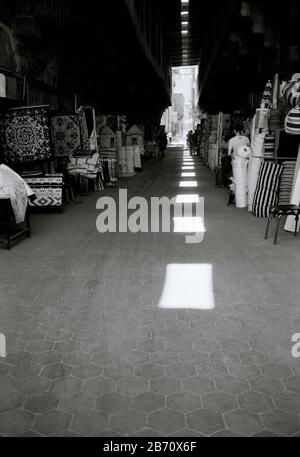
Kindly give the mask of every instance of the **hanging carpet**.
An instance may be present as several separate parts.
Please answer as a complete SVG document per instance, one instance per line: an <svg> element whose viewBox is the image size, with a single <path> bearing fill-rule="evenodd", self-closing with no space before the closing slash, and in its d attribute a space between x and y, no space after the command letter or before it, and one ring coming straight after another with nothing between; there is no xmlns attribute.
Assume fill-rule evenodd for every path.
<svg viewBox="0 0 300 457"><path fill-rule="evenodd" d="M282 165L275 164L275 163L266 162L261 165L256 188L253 201L253 212L255 216L260 217L269 217L270 212L270 208L277 203L280 178L283 169Z"/></svg>
<svg viewBox="0 0 300 457"><path fill-rule="evenodd" d="M54 150L54 154L56 158L65 157L71 157L75 154L80 152L81 148L80 124L78 115L59 115L52 117L51 122L53 141Z"/></svg>

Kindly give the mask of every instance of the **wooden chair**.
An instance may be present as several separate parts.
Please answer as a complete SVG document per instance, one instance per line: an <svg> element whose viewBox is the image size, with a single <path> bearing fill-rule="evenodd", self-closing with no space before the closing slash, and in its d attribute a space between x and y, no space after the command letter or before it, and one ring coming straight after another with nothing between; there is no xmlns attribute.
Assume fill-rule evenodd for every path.
<svg viewBox="0 0 300 457"><path fill-rule="evenodd" d="M300 206L290 204L288 205L279 205L273 206L270 210L270 215L268 219L265 235L265 239L267 239L270 225L271 221L275 218L277 219L277 223L274 240L274 244L277 244L277 241L280 224L283 217L288 216L294 216L296 220L295 221L295 230L294 235L297 236L298 225L300 214Z"/></svg>

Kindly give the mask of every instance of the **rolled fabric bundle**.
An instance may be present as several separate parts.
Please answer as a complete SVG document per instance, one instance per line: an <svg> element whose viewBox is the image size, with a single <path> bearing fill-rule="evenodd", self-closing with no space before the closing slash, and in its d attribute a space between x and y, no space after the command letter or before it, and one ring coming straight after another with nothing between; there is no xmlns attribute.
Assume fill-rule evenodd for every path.
<svg viewBox="0 0 300 457"><path fill-rule="evenodd" d="M248 170L248 211L252 212L253 208L253 200L259 174L260 167L264 157L264 148L265 134L258 134L254 136L251 147L252 152L250 156Z"/></svg>
<svg viewBox="0 0 300 457"><path fill-rule="evenodd" d="M126 149L126 158L127 168L127 172L131 174L134 174L134 162L135 150L134 146L127 146Z"/></svg>
<svg viewBox="0 0 300 457"><path fill-rule="evenodd" d="M290 200L290 204L299 205L300 201L300 147L299 145L298 155L296 164L295 168L295 172L293 182L292 191ZM291 216L288 216L286 222L284 229L287 231L294 232L295 230L295 217ZM298 232L300 228L298 225Z"/></svg>
<svg viewBox="0 0 300 457"><path fill-rule="evenodd" d="M141 147L139 146L134 146L134 167L138 169L140 169L142 168L141 161Z"/></svg>
<svg viewBox="0 0 300 457"><path fill-rule="evenodd" d="M264 154L265 158L274 158L275 156L275 135L273 134L266 134L265 137L265 145Z"/></svg>
<svg viewBox="0 0 300 457"><path fill-rule="evenodd" d="M248 201L247 197L248 189L248 159L251 154L251 147L243 145L238 148L237 156L232 162L232 168L235 187L235 204L237 208L243 208L247 207Z"/></svg>
<svg viewBox="0 0 300 457"><path fill-rule="evenodd" d="M118 154L119 162L123 162L126 161L126 148L124 147L119 147L118 150Z"/></svg>
<svg viewBox="0 0 300 457"><path fill-rule="evenodd" d="M282 165L277 164L269 162L266 162L261 164L259 175L255 192L253 200L253 212L256 217L269 217L271 207L275 205L277 201L277 195L280 181L280 177L283 169Z"/></svg>
<svg viewBox="0 0 300 457"><path fill-rule="evenodd" d="M279 90L279 77L278 73L276 74L275 74L273 82L272 100L272 106L274 110L277 110L278 108Z"/></svg>

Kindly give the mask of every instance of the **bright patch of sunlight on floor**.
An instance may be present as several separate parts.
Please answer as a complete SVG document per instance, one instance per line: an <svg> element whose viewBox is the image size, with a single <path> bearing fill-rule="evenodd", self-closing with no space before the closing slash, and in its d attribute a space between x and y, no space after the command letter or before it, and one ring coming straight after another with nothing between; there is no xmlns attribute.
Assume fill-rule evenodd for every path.
<svg viewBox="0 0 300 457"><path fill-rule="evenodd" d="M204 224L203 218L201 217L175 217L173 218L174 224L174 232L177 233L205 233L206 231Z"/></svg>
<svg viewBox="0 0 300 457"><path fill-rule="evenodd" d="M196 176L195 172L182 172L181 175L181 177L194 177Z"/></svg>
<svg viewBox="0 0 300 457"><path fill-rule="evenodd" d="M194 165L190 165L192 166L182 166L182 168L180 169L185 170L195 170L195 169Z"/></svg>
<svg viewBox="0 0 300 457"><path fill-rule="evenodd" d="M159 303L159 308L168 309L192 309L209 310L214 309L215 305L214 301L213 282L213 268L211 264L168 264L166 270L166 276L163 291Z"/></svg>
<svg viewBox="0 0 300 457"><path fill-rule="evenodd" d="M197 181L182 181L179 183L179 187L183 187L181 188L188 187L197 187L198 185Z"/></svg>
<svg viewBox="0 0 300 457"><path fill-rule="evenodd" d="M185 194L181 195L177 195L176 198L175 203L199 203L200 199L198 195L194 194Z"/></svg>

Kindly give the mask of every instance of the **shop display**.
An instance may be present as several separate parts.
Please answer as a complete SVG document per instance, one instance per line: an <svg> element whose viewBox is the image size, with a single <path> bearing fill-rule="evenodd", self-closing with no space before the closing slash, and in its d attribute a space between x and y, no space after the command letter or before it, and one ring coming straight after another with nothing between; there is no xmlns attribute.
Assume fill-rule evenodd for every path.
<svg viewBox="0 0 300 457"><path fill-rule="evenodd" d="M269 217L270 213L270 208L277 203L280 178L283 169L282 165L277 164L269 162L266 162L261 165L260 169L256 188L253 200L253 214L257 217Z"/></svg>
<svg viewBox="0 0 300 457"><path fill-rule="evenodd" d="M270 133L265 135L264 157L266 159L271 159L275 157L275 135Z"/></svg>
<svg viewBox="0 0 300 457"><path fill-rule="evenodd" d="M4 132L2 133L4 140L3 145L5 154L9 163L36 161L42 161L51 157L51 144L50 131L49 110L49 106L34 106L30 107L25 107L10 109L7 113L3 125Z"/></svg>

